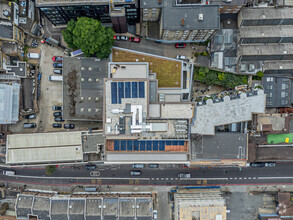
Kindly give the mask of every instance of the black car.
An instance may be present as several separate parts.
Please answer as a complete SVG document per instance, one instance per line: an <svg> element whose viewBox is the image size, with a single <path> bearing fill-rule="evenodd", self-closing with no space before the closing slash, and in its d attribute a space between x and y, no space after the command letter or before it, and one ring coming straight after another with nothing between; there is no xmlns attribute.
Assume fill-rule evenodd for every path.
<svg viewBox="0 0 293 220"><path fill-rule="evenodd" d="M74 129L75 127L75 125L73 124L64 124L64 128L67 129Z"/></svg>
<svg viewBox="0 0 293 220"><path fill-rule="evenodd" d="M53 62L53 67L56 68L62 68L64 66L62 65L64 64L55 62L54 64Z"/></svg>
<svg viewBox="0 0 293 220"><path fill-rule="evenodd" d="M64 122L64 120L60 117L55 117L54 120L56 122Z"/></svg>
<svg viewBox="0 0 293 220"><path fill-rule="evenodd" d="M57 117L62 116L62 112L54 112L53 115L55 117Z"/></svg>
<svg viewBox="0 0 293 220"><path fill-rule="evenodd" d="M62 110L62 106L52 106L52 109L53 111Z"/></svg>
<svg viewBox="0 0 293 220"><path fill-rule="evenodd" d="M58 123L54 123L51 125L55 128L61 128L62 126L62 124Z"/></svg>
<svg viewBox="0 0 293 220"><path fill-rule="evenodd" d="M95 170L96 168L96 166L94 165L85 165L85 169L90 170Z"/></svg>
<svg viewBox="0 0 293 220"><path fill-rule="evenodd" d="M30 114L32 115L26 115L25 118L28 119L35 119L36 117L36 115L34 114Z"/></svg>

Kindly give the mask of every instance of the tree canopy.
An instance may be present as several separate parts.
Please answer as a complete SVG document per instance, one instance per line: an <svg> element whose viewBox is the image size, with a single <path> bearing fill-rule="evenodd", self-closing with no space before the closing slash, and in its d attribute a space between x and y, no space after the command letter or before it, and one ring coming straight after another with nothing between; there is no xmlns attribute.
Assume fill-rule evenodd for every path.
<svg viewBox="0 0 293 220"><path fill-rule="evenodd" d="M72 19L68 22L66 30L63 30L62 33L65 41L70 48L75 49L79 49L83 52L86 57L90 57L94 55L99 58L102 59L108 58L111 52L112 47L114 42L114 31L110 28L102 26L100 21L90 18L85 17L77 18L77 21Z"/></svg>

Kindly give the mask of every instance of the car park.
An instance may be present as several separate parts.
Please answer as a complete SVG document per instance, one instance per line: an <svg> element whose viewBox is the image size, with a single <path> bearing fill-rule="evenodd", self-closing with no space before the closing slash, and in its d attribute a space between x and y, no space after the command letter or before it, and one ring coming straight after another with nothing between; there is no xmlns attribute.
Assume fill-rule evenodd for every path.
<svg viewBox="0 0 293 220"><path fill-rule="evenodd" d="M64 124L64 129L74 129L75 127L75 125L73 124Z"/></svg>
<svg viewBox="0 0 293 220"><path fill-rule="evenodd" d="M55 69L52 71L56 74L62 74L62 69Z"/></svg>
<svg viewBox="0 0 293 220"><path fill-rule="evenodd" d="M129 41L132 42L140 43L140 38L136 37L131 37L130 36Z"/></svg>
<svg viewBox="0 0 293 220"><path fill-rule="evenodd" d="M185 48L186 46L186 44L184 43L176 43L175 46L175 48Z"/></svg>
<svg viewBox="0 0 293 220"><path fill-rule="evenodd" d="M189 173L178 173L178 178L191 178L191 174Z"/></svg>
<svg viewBox="0 0 293 220"><path fill-rule="evenodd" d="M29 114L31 115L26 115L25 118L28 119L35 119L36 117L36 115L34 114Z"/></svg>
<svg viewBox="0 0 293 220"><path fill-rule="evenodd" d="M176 59L182 60L186 60L186 56L182 55L178 55L177 54Z"/></svg>
<svg viewBox="0 0 293 220"><path fill-rule="evenodd" d="M23 124L24 128L35 128L36 127L36 123L25 123Z"/></svg>
<svg viewBox="0 0 293 220"><path fill-rule="evenodd" d="M53 62L53 67L56 68L62 68L63 66L63 64L61 63L55 62L54 64Z"/></svg>
<svg viewBox="0 0 293 220"><path fill-rule="evenodd" d="M52 106L52 110L55 111L62 110L62 106Z"/></svg>
<svg viewBox="0 0 293 220"><path fill-rule="evenodd" d="M130 175L134 176L138 176L141 175L141 171L133 170L131 172L130 170Z"/></svg>
<svg viewBox="0 0 293 220"><path fill-rule="evenodd" d="M159 164L148 164L148 167L151 168L159 168Z"/></svg>
<svg viewBox="0 0 293 220"><path fill-rule="evenodd" d="M267 162L266 164L265 162L265 167L275 167L277 165L275 163L271 162Z"/></svg>
<svg viewBox="0 0 293 220"><path fill-rule="evenodd" d="M52 124L53 128L62 128L62 124L60 123L54 123Z"/></svg>
<svg viewBox="0 0 293 220"><path fill-rule="evenodd" d="M55 117L54 120L56 122L64 122L64 120L60 117Z"/></svg>
<svg viewBox="0 0 293 220"><path fill-rule="evenodd" d="M260 167L265 167L265 163L261 162L258 162L254 163L250 163L250 166L255 168Z"/></svg>
<svg viewBox="0 0 293 220"><path fill-rule="evenodd" d="M96 168L96 166L94 165L85 165L85 169L88 170L95 170Z"/></svg>
<svg viewBox="0 0 293 220"><path fill-rule="evenodd" d="M53 56L52 59L52 61L57 62L63 62L63 57L61 56Z"/></svg>

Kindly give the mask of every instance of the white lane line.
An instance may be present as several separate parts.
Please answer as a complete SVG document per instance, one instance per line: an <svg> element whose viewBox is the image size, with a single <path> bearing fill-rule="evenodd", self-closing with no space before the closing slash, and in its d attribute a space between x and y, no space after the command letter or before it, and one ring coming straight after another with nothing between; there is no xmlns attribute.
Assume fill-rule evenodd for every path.
<svg viewBox="0 0 293 220"><path fill-rule="evenodd" d="M165 178L165 180L169 180L169 178Z"/></svg>
<svg viewBox="0 0 293 220"><path fill-rule="evenodd" d="M242 179L242 177L239 177L239 179Z"/></svg>
<svg viewBox="0 0 293 220"><path fill-rule="evenodd" d="M173 180L175 178L170 178L170 180Z"/></svg>
<svg viewBox="0 0 293 220"><path fill-rule="evenodd" d="M156 178L156 180L159 180L161 178Z"/></svg>
<svg viewBox="0 0 293 220"><path fill-rule="evenodd" d="M256 179L256 177L253 177L253 179Z"/></svg>
<svg viewBox="0 0 293 220"><path fill-rule="evenodd" d="M179 178L182 180L228 180L228 178Z"/></svg>
<svg viewBox="0 0 293 220"><path fill-rule="evenodd" d="M13 177L27 178L44 179L105 179L122 180L136 179L141 180L150 180L150 178L139 178L135 177L133 178L113 177L56 177L40 176L30 176L16 175L12 175L14 176L10 176Z"/></svg>
<svg viewBox="0 0 293 220"><path fill-rule="evenodd" d="M293 179L293 177L258 177L258 179Z"/></svg>
<svg viewBox="0 0 293 220"><path fill-rule="evenodd" d="M164 180L164 178L161 178L161 180Z"/></svg>
<svg viewBox="0 0 293 220"><path fill-rule="evenodd" d="M251 179L251 177L248 177L248 179Z"/></svg>
<svg viewBox="0 0 293 220"><path fill-rule="evenodd" d="M175 178L175 180L178 180L178 178Z"/></svg>
<svg viewBox="0 0 293 220"><path fill-rule="evenodd" d="M234 177L234 179L239 179L236 177Z"/></svg>
<svg viewBox="0 0 293 220"><path fill-rule="evenodd" d="M246 179L246 177L243 178Z"/></svg>

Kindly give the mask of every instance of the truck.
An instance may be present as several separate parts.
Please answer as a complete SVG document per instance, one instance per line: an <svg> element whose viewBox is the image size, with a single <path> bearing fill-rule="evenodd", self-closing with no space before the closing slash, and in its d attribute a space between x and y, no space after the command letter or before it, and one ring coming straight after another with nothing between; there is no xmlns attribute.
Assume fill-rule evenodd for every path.
<svg viewBox="0 0 293 220"><path fill-rule="evenodd" d="M3 170L3 175L11 176L15 175L15 171L9 170Z"/></svg>
<svg viewBox="0 0 293 220"><path fill-rule="evenodd" d="M49 81L61 81L62 82L63 81L63 77L61 76L50 75L49 78L48 76Z"/></svg>
<svg viewBox="0 0 293 220"><path fill-rule="evenodd" d="M59 46L59 41L58 41L55 39L51 37L47 37L49 38L44 38L47 43L50 43L54 45Z"/></svg>

